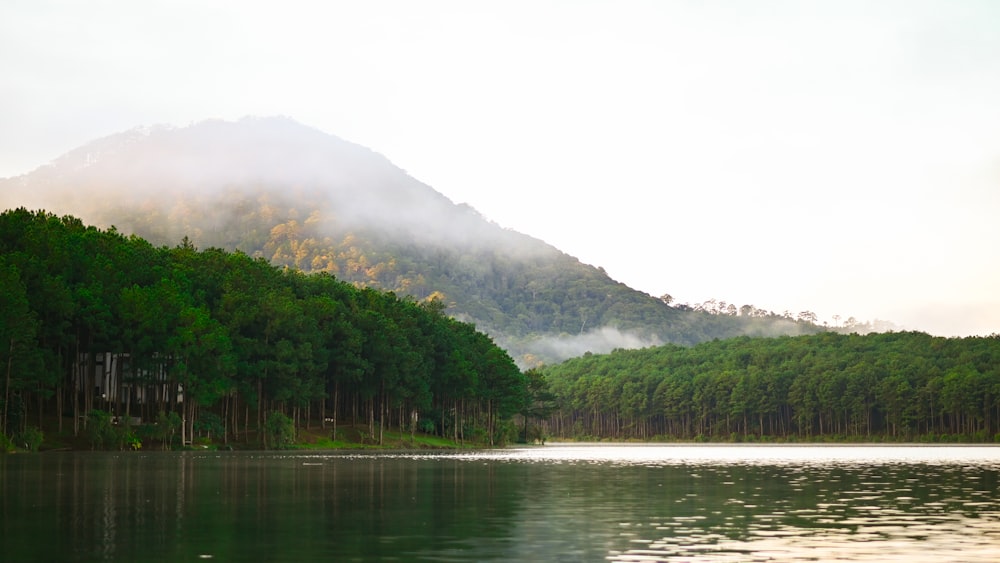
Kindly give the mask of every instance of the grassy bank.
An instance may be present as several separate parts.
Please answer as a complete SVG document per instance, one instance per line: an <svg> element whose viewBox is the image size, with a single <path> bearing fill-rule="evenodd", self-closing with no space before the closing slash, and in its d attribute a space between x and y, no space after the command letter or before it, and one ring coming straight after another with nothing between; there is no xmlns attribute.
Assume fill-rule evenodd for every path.
<svg viewBox="0 0 1000 563"><path fill-rule="evenodd" d="M201 436L186 444L181 444L178 436L173 436L166 448L163 439L154 438L155 433L148 430L150 425L133 427L113 426L104 430L106 435L96 444L94 432L81 429L79 435L74 435L71 426L64 423L63 430L59 430L56 420L46 420L41 430L35 429L30 438L19 435L12 438L0 436L0 453L60 451L120 450L125 451L202 450L263 450L258 432L243 433L235 439L224 440ZM309 427L295 429L293 438L280 449L289 450L394 450L478 448L486 445L467 441L462 442L418 432L413 434L396 428L384 430L380 444L377 435L372 436L365 425L338 425L336 435L329 426L325 428L317 423Z"/></svg>

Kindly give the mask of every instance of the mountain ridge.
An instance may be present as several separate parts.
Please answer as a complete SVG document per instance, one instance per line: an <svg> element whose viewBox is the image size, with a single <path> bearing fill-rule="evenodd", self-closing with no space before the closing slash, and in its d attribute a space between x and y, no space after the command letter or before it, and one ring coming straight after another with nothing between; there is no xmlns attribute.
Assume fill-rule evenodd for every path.
<svg viewBox="0 0 1000 563"><path fill-rule="evenodd" d="M686 344L741 335L765 336L814 332L821 327L773 315L749 318L683 310L612 279L603 269L586 264L537 238L498 226L467 204L457 204L405 172L379 153L281 116L227 121L209 120L186 127L153 126L108 136L81 146L26 175L0 180L0 207L28 207L77 216L89 223L135 234L159 245L176 245L185 237L198 246L238 250L278 265L307 271L326 271L346 281L413 296L417 299L442 298L452 316L476 324L525 365L556 361L588 351L603 352L614 348L650 346L668 342Z"/></svg>

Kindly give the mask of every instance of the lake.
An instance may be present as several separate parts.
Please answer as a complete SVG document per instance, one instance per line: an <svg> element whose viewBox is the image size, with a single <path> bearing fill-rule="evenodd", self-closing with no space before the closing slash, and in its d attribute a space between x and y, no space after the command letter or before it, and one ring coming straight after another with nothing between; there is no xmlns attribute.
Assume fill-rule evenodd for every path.
<svg viewBox="0 0 1000 563"><path fill-rule="evenodd" d="M475 452L316 453L180 452L103 453L77 452L0 455L0 551L3 561L549 561L675 561L679 562L816 561L996 562L1000 557L1000 447L976 446L551 445Z"/></svg>

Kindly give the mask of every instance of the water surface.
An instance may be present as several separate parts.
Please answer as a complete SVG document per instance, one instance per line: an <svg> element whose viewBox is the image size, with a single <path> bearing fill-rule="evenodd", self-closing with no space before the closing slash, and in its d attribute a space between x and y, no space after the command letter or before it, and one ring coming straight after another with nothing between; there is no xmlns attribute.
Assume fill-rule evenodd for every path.
<svg viewBox="0 0 1000 563"><path fill-rule="evenodd" d="M329 453L54 453L0 456L0 540L4 560L101 561L169 561L217 559L227 561L686 561L997 561L1000 556L1000 494L997 490L1000 447L642 445L551 445L542 447L474 452L363 454Z"/></svg>

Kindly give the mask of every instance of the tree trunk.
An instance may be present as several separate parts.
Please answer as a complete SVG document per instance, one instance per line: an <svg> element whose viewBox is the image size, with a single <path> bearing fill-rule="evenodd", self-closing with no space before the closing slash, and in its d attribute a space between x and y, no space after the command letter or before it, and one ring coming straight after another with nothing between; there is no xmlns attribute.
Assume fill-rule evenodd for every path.
<svg viewBox="0 0 1000 563"><path fill-rule="evenodd" d="M84 412L83 425L84 430L87 430L89 412L93 409L93 404L95 381L96 362L93 354L86 351L86 368L84 374L84 401L83 408Z"/></svg>
<svg viewBox="0 0 1000 563"><path fill-rule="evenodd" d="M79 346L79 341L77 340L76 354L72 363L72 384L73 410L74 432L74 436L79 436L80 425L79 400L80 383Z"/></svg>
<svg viewBox="0 0 1000 563"><path fill-rule="evenodd" d="M187 439L186 432L187 426L186 407L188 401L185 399L184 403L181 406L181 441L182 447L187 444ZM179 383L174 391L174 396L177 397L180 395Z"/></svg>
<svg viewBox="0 0 1000 563"><path fill-rule="evenodd" d="M374 439L374 409L375 411L374 402L374 396L368 400L368 432L370 437Z"/></svg>
<svg viewBox="0 0 1000 563"><path fill-rule="evenodd" d="M62 434L63 430L64 400L63 394L64 390L62 383L56 386L56 406L58 425L58 432Z"/></svg>
<svg viewBox="0 0 1000 563"><path fill-rule="evenodd" d="M258 375L257 382L257 429L260 439L263 440L263 411L262 388L262 379ZM263 441L261 441L262 445Z"/></svg>
<svg viewBox="0 0 1000 563"><path fill-rule="evenodd" d="M379 430L378 431L378 444L381 445L383 444L383 437L385 417L386 417L388 411L387 410L386 402L383 395L383 399L380 404Z"/></svg>
<svg viewBox="0 0 1000 563"><path fill-rule="evenodd" d="M232 419L232 433L234 440L239 441L238 410L238 404L239 392L232 392L231 403L229 409Z"/></svg>
<svg viewBox="0 0 1000 563"><path fill-rule="evenodd" d="M9 353L6 371L5 384L3 417L0 421L0 434L6 434L7 428L7 423L9 399L9 394L13 360L14 344L14 338L11 336L9 346Z"/></svg>
<svg viewBox="0 0 1000 563"><path fill-rule="evenodd" d="M492 400L487 398L487 430L489 437L489 442L490 446L494 446L493 417Z"/></svg>

